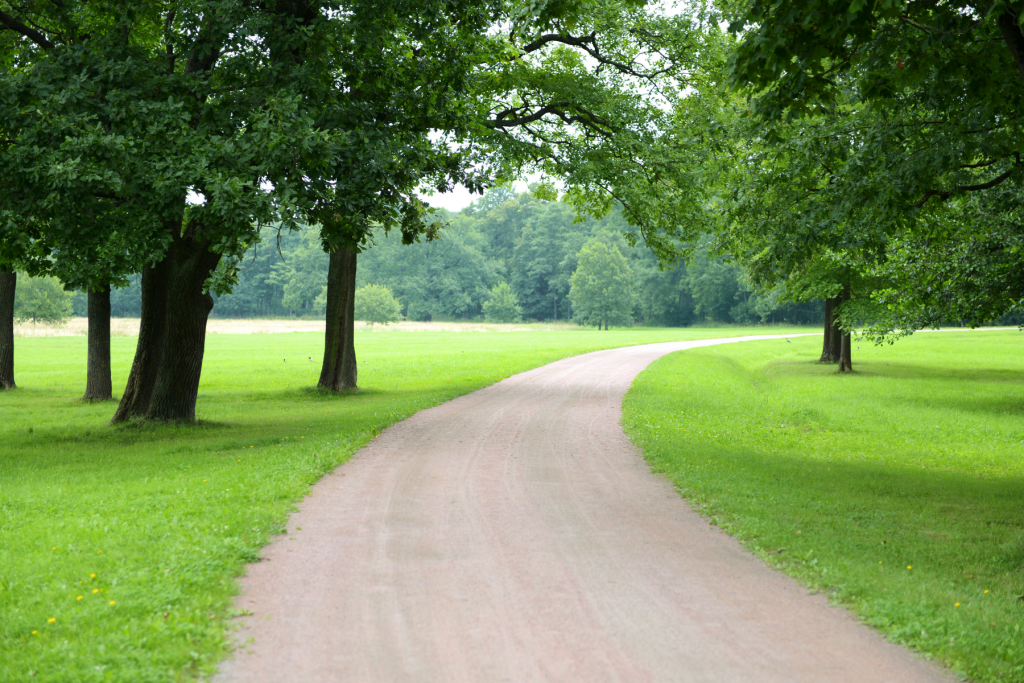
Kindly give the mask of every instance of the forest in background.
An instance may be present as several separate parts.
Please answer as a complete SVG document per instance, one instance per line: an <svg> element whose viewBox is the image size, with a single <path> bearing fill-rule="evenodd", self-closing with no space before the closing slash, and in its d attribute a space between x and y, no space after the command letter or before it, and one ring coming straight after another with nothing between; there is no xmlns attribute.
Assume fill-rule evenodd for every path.
<svg viewBox="0 0 1024 683"><path fill-rule="evenodd" d="M496 187L459 213L438 212L444 226L437 240L404 245L398 232L375 231L372 246L359 254L358 287L374 283L389 287L401 303L404 318L416 321L481 320L483 306L495 284L506 281L516 295L526 321L562 321L570 316L569 290L579 251L591 240L603 241L618 248L628 260L633 274L633 320L638 324L654 326L686 326L697 324L822 323L823 302L815 301L800 303L782 300L781 289L760 294L748 283L744 269L726 258L710 256L706 248L698 249L692 262L659 269L656 257L642 242L632 248L623 237L627 227L618 209L602 219L574 222L574 210L564 202L541 200L529 193ZM250 248L236 266L238 280L231 293L217 297L211 316L225 318L288 317L323 317L329 258L321 246L318 229L308 228L296 232L264 230L261 242ZM140 293L137 275L128 288L111 290L111 312L114 317L139 317ZM79 291L72 302L77 316L87 314L87 296Z"/></svg>

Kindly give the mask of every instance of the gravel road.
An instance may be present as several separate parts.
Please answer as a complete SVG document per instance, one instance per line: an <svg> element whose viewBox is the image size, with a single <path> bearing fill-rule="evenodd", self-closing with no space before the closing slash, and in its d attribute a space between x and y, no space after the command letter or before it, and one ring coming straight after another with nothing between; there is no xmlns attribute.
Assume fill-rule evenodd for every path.
<svg viewBox="0 0 1024 683"><path fill-rule="evenodd" d="M652 361L671 351L772 336L647 345L597 352L552 363L416 415L392 427L315 486L288 524L289 533L276 539L243 578L237 606L250 612L242 621L235 658L222 663L216 683L438 682L633 681L791 683L951 682L953 676L893 644L785 576L769 568L700 516L645 464L620 428L621 401L633 378Z"/></svg>

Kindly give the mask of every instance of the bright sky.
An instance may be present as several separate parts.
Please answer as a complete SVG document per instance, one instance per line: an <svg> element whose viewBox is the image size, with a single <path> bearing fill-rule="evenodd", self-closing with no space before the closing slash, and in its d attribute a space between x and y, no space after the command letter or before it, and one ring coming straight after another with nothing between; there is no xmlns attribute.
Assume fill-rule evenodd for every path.
<svg viewBox="0 0 1024 683"><path fill-rule="evenodd" d="M477 194L472 194L462 186L458 184L452 192L441 194L435 194L431 196L421 195L421 199L432 206L444 208L453 213L460 211L466 207L473 201L482 196Z"/></svg>
<svg viewBox="0 0 1024 683"><path fill-rule="evenodd" d="M452 192L441 194L436 193L430 196L421 194L420 198L432 206L446 209L454 213L460 211L483 195L472 194L461 185L457 185ZM530 174L523 178L512 183L512 187L515 192L526 192L529 188L529 183L541 180L540 174ZM561 188L560 184L556 183L556 187Z"/></svg>

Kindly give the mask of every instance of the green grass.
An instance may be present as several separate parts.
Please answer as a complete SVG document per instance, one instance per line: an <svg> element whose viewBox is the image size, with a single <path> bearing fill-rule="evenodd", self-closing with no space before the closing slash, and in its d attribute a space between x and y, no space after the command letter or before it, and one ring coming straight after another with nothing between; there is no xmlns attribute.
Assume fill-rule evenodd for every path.
<svg viewBox="0 0 1024 683"><path fill-rule="evenodd" d="M311 483L347 458L381 429L417 411L552 360L601 348L662 341L742 334L751 330L719 328L712 330L596 330L491 332L374 332L357 334L361 393L328 397L311 389L318 377L323 340L320 334L209 335L196 426L143 425L108 427L115 405L78 401L84 389L85 339L80 337L17 339L16 392L0 392L0 681L121 681L134 683L191 679L212 669L226 652L234 579L281 526ZM123 386L136 340L113 339L114 387Z"/></svg>
<svg viewBox="0 0 1024 683"><path fill-rule="evenodd" d="M661 472L704 514L766 560L850 608L892 640L921 651L980 682L1024 681L1024 355L1024 334L1012 331L918 334L889 348L862 342L854 357L855 375L844 376L811 361L820 353L820 339L806 338L711 347L674 354L654 363L635 382L624 404L624 427L656 471Z"/></svg>

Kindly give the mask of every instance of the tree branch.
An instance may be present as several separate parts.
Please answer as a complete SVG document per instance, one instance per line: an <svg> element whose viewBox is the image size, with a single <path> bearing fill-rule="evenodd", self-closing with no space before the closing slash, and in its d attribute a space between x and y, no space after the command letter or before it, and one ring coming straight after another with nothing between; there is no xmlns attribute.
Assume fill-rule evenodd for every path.
<svg viewBox="0 0 1024 683"><path fill-rule="evenodd" d="M947 191L927 190L923 198L914 205L914 208L920 208L924 206L930 198L937 197L942 201L946 201L955 193L979 191L990 189L1004 182L1010 178L1018 168L1022 166L1020 153L1014 153L1015 162L1007 171L984 183L972 185L964 185L958 186L953 192Z"/></svg>
<svg viewBox="0 0 1024 683"><path fill-rule="evenodd" d="M0 24L11 30L16 32L29 39L44 49L48 50L54 47L52 43L41 33L27 26L14 17L0 11Z"/></svg>

